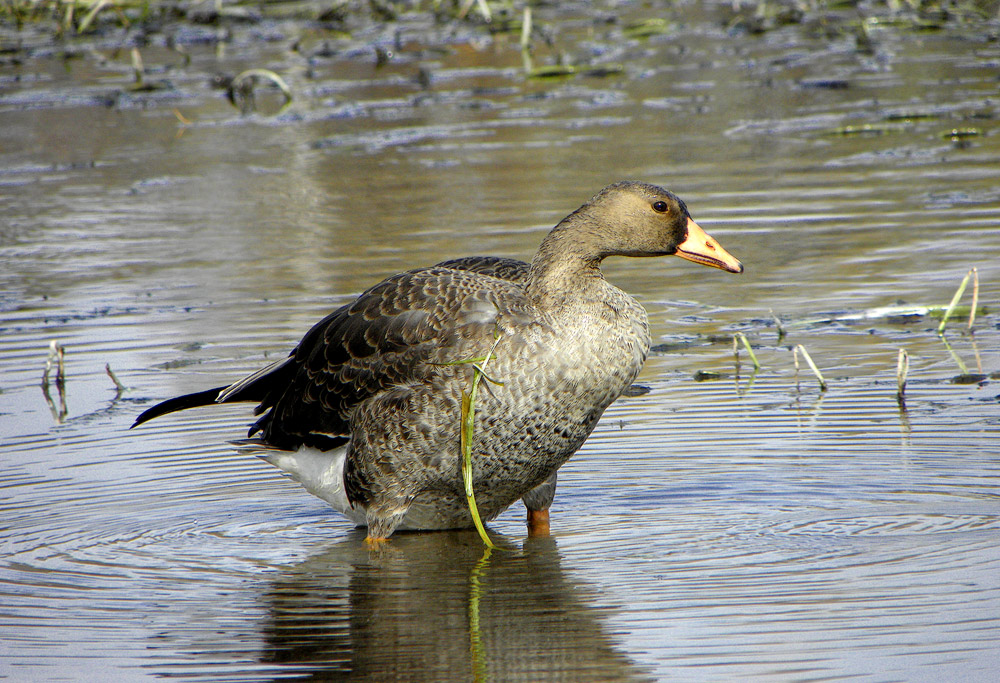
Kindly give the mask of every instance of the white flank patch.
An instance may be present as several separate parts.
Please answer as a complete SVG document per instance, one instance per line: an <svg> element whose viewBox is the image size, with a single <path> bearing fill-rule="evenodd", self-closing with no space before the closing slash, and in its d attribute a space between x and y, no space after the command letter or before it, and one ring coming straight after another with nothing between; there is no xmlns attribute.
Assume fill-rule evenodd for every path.
<svg viewBox="0 0 1000 683"><path fill-rule="evenodd" d="M283 450L268 446L255 439L230 442L242 453L257 456L286 473L313 495L325 501L359 527L367 527L366 509L363 505L351 506L344 487L344 473L348 444L325 452L317 449L304 446L295 451ZM425 530L434 529L471 528L471 522L463 510L456 512L453 507L439 505L432 501L414 501L397 529Z"/></svg>
<svg viewBox="0 0 1000 683"><path fill-rule="evenodd" d="M326 501L336 510L346 516L359 526L366 526L366 515L362 506L352 507L348 499L344 486L344 469L346 460L347 444L338 448L323 452L317 449L304 446L295 451L289 451L263 448L254 454L285 472L304 487L310 493Z"/></svg>

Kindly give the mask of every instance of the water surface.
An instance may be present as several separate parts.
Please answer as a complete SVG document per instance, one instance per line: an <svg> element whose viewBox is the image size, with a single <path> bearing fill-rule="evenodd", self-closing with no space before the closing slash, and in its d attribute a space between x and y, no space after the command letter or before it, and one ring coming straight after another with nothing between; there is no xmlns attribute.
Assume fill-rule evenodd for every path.
<svg viewBox="0 0 1000 683"><path fill-rule="evenodd" d="M596 16L539 9L535 19L554 33L556 49L537 44L535 59L623 66L621 74L526 80L514 36L406 15L395 25L359 24L349 40L308 22L271 20L234 25L221 43L213 27L150 31L141 47L148 78L170 81L164 89L134 93L127 52L137 33L108 32L55 47L32 32L3 34L23 45L0 79L0 511L0 675L14 680L76 679L639 680L990 680L1000 663L1000 317L1000 199L995 22L951 18L934 32L888 23L873 26L864 45L845 17L831 14L756 34L734 21L726 2L668 8L671 32L637 40L622 27L656 13L641 6L601 7ZM236 454L226 441L242 436L250 411L239 405L165 418L128 432L135 415L155 400L233 381L286 352L314 321L384 275L474 252L529 258L546 230L606 184L627 177L663 184L683 196L697 221L748 266L736 277L674 259L612 260L605 272L647 306L656 346L638 383L650 391L615 403L581 452L562 469L550 539L526 539L519 505L491 524L507 550L485 555L474 533L399 534L381 552L369 553L358 531L268 465ZM211 79L259 65L283 74L297 96L285 111L275 91L259 90L257 112L241 116ZM981 312L970 335L959 318L940 339L932 316L883 308L945 305L970 267L979 269ZM51 339L66 347L65 409L53 384L49 404L39 384ZM830 385L825 393L803 363L796 373L791 346L806 346ZM741 331L753 345L762 369L733 357L732 335ZM910 354L906 403L896 402L898 349ZM118 399L106 364L128 388ZM191 57L187 65L168 44L167 34ZM393 54L377 68L374 45Z"/></svg>

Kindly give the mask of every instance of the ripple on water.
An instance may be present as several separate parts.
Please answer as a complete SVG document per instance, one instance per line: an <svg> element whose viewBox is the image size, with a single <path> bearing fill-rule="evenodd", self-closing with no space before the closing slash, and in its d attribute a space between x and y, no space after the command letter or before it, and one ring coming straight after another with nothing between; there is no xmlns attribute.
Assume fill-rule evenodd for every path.
<svg viewBox="0 0 1000 683"><path fill-rule="evenodd" d="M781 534L831 536L845 535L858 536L912 535L946 533L957 533L965 531L1000 531L1000 515L964 514L954 515L919 513L912 514L887 514L880 516L850 517L838 517L800 522L785 522L771 527L770 531Z"/></svg>
<svg viewBox="0 0 1000 683"><path fill-rule="evenodd" d="M620 75L541 82L524 78L516 40L445 22L443 50L421 44L422 30L406 23L393 60L374 69L370 41L393 45L391 21L312 50L303 36L308 72L288 74L297 96L287 116L242 115L208 85L212 69L249 58L283 73L293 52L271 24L236 22L223 52L214 28L185 41L192 63L169 68L184 104L178 116L137 93L108 108L106 93L130 86L114 51L110 32L68 64L59 45L17 53L18 91L2 100L5 138L0 246L0 470L0 678L258 680L285 678L579 680L804 680L994 680L1000 628L1000 469L995 384L951 386L957 358L987 375L997 369L996 316L980 318L975 336L949 333L951 355L927 321L808 322L822 311L877 310L902 297L919 304L944 304L969 266L978 265L985 305L997 300L996 73L988 24L958 19L922 35L888 23L871 34L873 56L792 23L757 35L719 18L726 3L675 3L684 31L637 41L621 33L650 3L613 3L601 11L618 21L580 19L566 31L563 2L536 15L543 28L557 26L569 59L613 59L627 65ZM673 262L608 262L609 278L645 302L657 341L683 340L651 358L641 380L651 390L613 405L582 452L564 469L553 515L554 538L486 558L475 535L404 534L371 554L357 532L273 469L224 445L243 434L250 415L244 408L199 412L126 431L149 401L235 379L288 349L315 320L384 274L473 252L529 257L543 231L603 184L626 176L666 183L685 197L700 222L748 265L739 279ZM37 387L49 341L68 345L68 413L56 424ZM746 372L735 382L729 336L745 331L765 366L751 385ZM788 344L806 343L831 383L825 394L803 373L796 387ZM900 346L912 356L906 411L896 404L893 371ZM151 68L178 62L155 27L141 53ZM522 507L516 506L492 525L518 542L523 538ZM969 122L982 131L960 145L940 134ZM104 364L108 363L131 390L116 400ZM92 133L68 151L61 139L82 126ZM768 308L789 325L787 338L776 339ZM694 383L698 369L720 371L720 381Z"/></svg>
<svg viewBox="0 0 1000 683"><path fill-rule="evenodd" d="M563 471L553 522L568 563L600 587L606 605L618 610L611 623L629 633L628 642L647 651L659 676L695 677L701 666L736 675L819 677L861 674L874 668L905 679L923 667L946 667L961 659L966 671L986 673L992 665L990 630L1000 627L1000 555L996 552L1000 518L994 508L998 493L997 433L969 429L953 405L933 404L925 397L941 396L941 386L915 388L911 411L904 416L884 388L867 382L838 381L820 398L797 394L787 378L765 375L742 397L720 383L678 393L668 384L653 382L650 393L612 406L605 419L612 430L600 432ZM617 451L627 441L628 455Z"/></svg>

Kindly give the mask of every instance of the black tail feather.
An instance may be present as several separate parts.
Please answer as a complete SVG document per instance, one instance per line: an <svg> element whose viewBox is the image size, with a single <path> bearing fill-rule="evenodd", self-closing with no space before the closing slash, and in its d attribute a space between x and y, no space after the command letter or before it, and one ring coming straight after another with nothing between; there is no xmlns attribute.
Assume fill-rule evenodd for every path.
<svg viewBox="0 0 1000 683"><path fill-rule="evenodd" d="M172 398L157 404L146 410L138 416L130 428L133 428L147 421L165 414L190 408L215 404L218 397L228 387L224 386Z"/></svg>
<svg viewBox="0 0 1000 683"><path fill-rule="evenodd" d="M294 375L296 367L291 356L263 368L234 384L175 397L152 406L137 417L132 427L165 414L190 408L232 402L261 402L254 414L259 414L272 407L279 398Z"/></svg>

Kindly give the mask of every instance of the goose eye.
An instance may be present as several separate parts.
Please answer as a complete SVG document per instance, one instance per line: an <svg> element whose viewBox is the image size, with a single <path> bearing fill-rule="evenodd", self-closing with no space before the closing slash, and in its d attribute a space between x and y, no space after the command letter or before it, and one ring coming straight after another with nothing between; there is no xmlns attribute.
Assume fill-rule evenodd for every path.
<svg viewBox="0 0 1000 683"><path fill-rule="evenodd" d="M664 213L668 212L669 208L666 202L662 201L657 201L652 204L652 208L659 213Z"/></svg>

